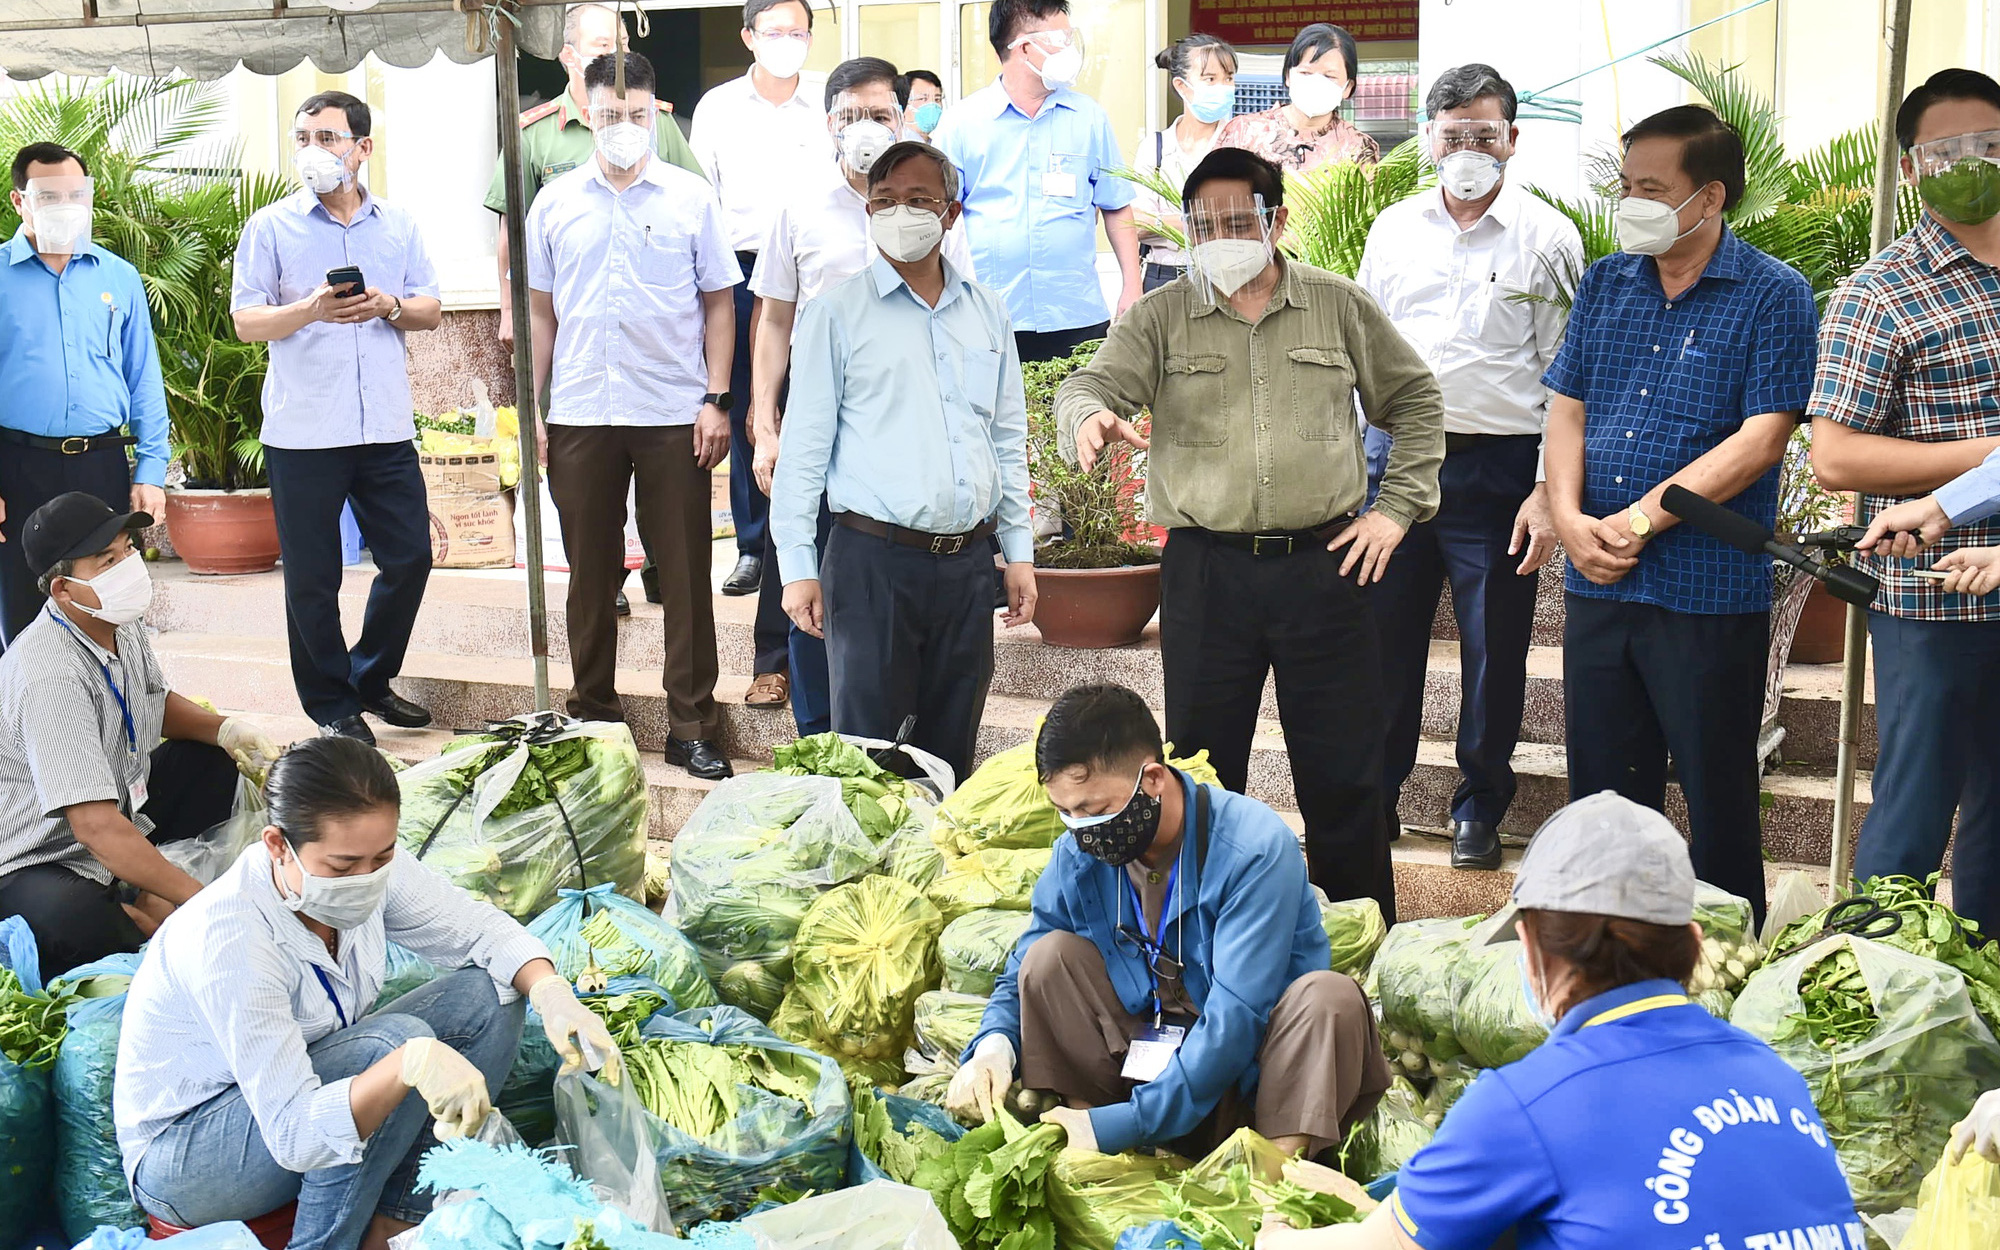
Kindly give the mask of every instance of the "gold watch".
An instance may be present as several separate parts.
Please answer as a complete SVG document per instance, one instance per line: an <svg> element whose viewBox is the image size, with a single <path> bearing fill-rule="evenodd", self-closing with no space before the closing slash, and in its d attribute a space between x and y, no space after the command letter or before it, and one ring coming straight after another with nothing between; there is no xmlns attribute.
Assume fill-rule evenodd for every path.
<svg viewBox="0 0 2000 1250"><path fill-rule="evenodd" d="M1628 526L1632 534L1643 541L1649 539L1654 531L1654 526L1641 506L1635 503L1628 514Z"/></svg>

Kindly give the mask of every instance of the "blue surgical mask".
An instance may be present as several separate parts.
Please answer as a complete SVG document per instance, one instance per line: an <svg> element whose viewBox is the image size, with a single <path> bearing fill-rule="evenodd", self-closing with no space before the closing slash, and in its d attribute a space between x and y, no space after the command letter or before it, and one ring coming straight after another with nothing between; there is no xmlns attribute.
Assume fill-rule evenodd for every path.
<svg viewBox="0 0 2000 1250"><path fill-rule="evenodd" d="M1233 83L1223 84L1205 84L1195 87L1186 98L1189 112L1201 122L1210 124L1223 121L1234 113L1235 91Z"/></svg>
<svg viewBox="0 0 2000 1250"><path fill-rule="evenodd" d="M913 121L917 130L927 135L933 133L941 118L942 112L942 103L932 102L919 105L914 112Z"/></svg>
<svg viewBox="0 0 2000 1250"><path fill-rule="evenodd" d="M1524 948L1517 956L1523 997L1531 1017L1546 1030L1553 1030L1558 1022L1554 1016L1541 1003L1533 986L1529 971Z"/></svg>

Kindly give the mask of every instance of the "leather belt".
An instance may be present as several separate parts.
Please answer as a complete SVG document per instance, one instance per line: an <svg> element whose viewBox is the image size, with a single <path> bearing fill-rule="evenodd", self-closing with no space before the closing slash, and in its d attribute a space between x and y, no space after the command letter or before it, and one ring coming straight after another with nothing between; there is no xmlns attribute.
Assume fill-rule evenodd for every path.
<svg viewBox="0 0 2000 1250"><path fill-rule="evenodd" d="M57 438L36 435L0 426L0 441L58 452L65 455L76 455L97 450L134 446L139 441L135 437L114 433L107 433L90 436L72 436Z"/></svg>
<svg viewBox="0 0 2000 1250"><path fill-rule="evenodd" d="M1478 433L1460 433L1446 432L1446 452L1466 450L1482 445L1515 441L1541 441L1541 436L1531 434L1513 435Z"/></svg>
<svg viewBox="0 0 2000 1250"><path fill-rule="evenodd" d="M919 549L938 556L956 556L974 542L991 536L997 532L997 523L990 519L963 533L951 534L934 534L886 523L853 511L834 514L836 523L846 528L904 546Z"/></svg>
<svg viewBox="0 0 2000 1250"><path fill-rule="evenodd" d="M1302 530L1284 530L1253 533L1231 533L1192 527L1190 532L1200 534L1219 545L1245 551L1258 558L1277 558L1312 550L1324 550L1329 542L1356 519L1351 515L1339 517L1318 526Z"/></svg>

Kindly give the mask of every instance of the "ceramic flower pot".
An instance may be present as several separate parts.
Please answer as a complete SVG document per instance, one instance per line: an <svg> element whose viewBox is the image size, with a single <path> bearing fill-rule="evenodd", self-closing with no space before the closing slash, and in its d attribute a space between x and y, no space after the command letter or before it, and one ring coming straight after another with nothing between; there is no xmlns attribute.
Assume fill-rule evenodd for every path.
<svg viewBox="0 0 2000 1250"><path fill-rule="evenodd" d="M1161 604L1160 565L1150 564L1103 569L1079 570L1036 568L1038 600L1034 622L1046 644L1067 648L1097 649L1134 644Z"/></svg>
<svg viewBox="0 0 2000 1250"><path fill-rule="evenodd" d="M240 574L266 572L275 567L280 553L271 493L268 488L232 491L176 489L168 491L165 521L173 547L190 571L199 574Z"/></svg>

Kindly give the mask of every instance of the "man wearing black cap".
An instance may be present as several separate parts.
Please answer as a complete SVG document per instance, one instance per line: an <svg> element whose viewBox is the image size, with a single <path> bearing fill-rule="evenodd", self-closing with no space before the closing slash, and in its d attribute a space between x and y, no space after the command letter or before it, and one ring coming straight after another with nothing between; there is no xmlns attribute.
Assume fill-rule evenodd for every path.
<svg viewBox="0 0 2000 1250"><path fill-rule="evenodd" d="M141 622L151 596L150 575L130 536L153 522L150 514L116 512L92 495L71 491L36 509L22 529L23 557L49 602L0 657L0 916L21 914L35 933L45 979L114 952L136 950L160 918L201 886L163 856L157 845L199 835L231 814L237 768L260 774L280 749L246 720L217 716L169 690Z"/></svg>

